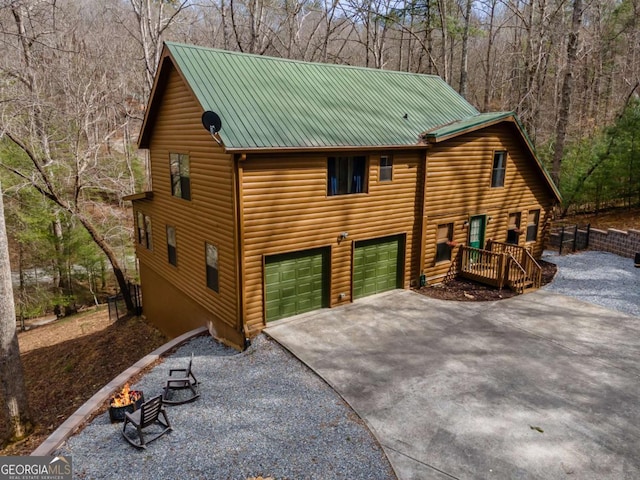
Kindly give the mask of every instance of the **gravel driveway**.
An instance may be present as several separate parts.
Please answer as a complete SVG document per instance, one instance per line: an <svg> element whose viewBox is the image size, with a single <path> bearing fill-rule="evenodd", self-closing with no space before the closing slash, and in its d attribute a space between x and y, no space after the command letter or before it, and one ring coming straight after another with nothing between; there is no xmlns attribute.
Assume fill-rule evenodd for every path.
<svg viewBox="0 0 640 480"><path fill-rule="evenodd" d="M159 394L170 368L185 368L192 351L195 355L193 370L201 383L201 397L192 403L166 408L174 430L149 445L147 450L137 450L124 441L120 433L122 423L110 424L107 412L99 415L79 433L73 436L54 454L72 455L74 478L109 479L129 478L142 479L244 479L261 476L283 479L396 479L395 475L377 441L359 418L329 386L275 342L260 335L244 353L238 353L219 344L209 336L200 336L190 341L140 379L132 388L142 390L146 398Z"/></svg>
<svg viewBox="0 0 640 480"><path fill-rule="evenodd" d="M633 259L619 256L611 253L596 251L587 251L579 253L561 256L554 252L545 252L542 259L557 264L558 272L552 283L545 285L544 289L572 297L610 309L640 317L640 268L635 268Z"/></svg>
<svg viewBox="0 0 640 480"><path fill-rule="evenodd" d="M111 424L106 413L98 416L54 453L73 456L74 478L110 479L125 478L149 479L170 478L246 479L261 476L285 479L396 479L395 475L378 442L360 419L328 385L275 342L260 335L246 352L238 353L219 344L206 335L190 341L142 377L132 388L143 390L147 399L159 393L170 368L184 368L192 351L195 355L194 370L201 383L201 398L194 403L167 408L174 430L141 451L132 448L120 437L121 424ZM634 269L632 260L601 252L585 252L561 257L547 252L543 258L558 265L558 275L545 289L640 317L640 269Z"/></svg>

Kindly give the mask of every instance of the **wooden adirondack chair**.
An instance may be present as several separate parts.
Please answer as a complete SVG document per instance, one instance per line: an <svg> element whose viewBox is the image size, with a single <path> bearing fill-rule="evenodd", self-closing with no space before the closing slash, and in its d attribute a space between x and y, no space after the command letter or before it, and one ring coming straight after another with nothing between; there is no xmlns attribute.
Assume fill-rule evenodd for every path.
<svg viewBox="0 0 640 480"><path fill-rule="evenodd" d="M172 429L164 408L163 403L162 395L158 395L143 403L139 409L131 413L126 412L122 432L122 434L127 441L136 448L146 448L146 444L152 442ZM160 433L155 432L151 438L145 440L143 433L143 429L157 423L162 429ZM129 423L136 428L139 439L139 444L127 435L126 430ZM164 421L160 419L160 414L164 419Z"/></svg>
<svg viewBox="0 0 640 480"><path fill-rule="evenodd" d="M175 369L171 369L169 373L169 377L164 388L163 401L165 404L174 405L186 403L190 402L198 398L200 394L198 389L199 383L192 371L192 368L194 356L192 352L187 368ZM187 388L190 392L186 398L173 399L173 390L185 390Z"/></svg>

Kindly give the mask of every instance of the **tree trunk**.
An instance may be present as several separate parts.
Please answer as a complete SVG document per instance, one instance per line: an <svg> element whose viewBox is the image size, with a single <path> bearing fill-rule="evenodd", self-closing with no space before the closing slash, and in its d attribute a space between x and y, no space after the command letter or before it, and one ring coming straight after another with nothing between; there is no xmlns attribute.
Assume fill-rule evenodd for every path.
<svg viewBox="0 0 640 480"><path fill-rule="evenodd" d="M494 24L496 5L496 1L492 0L490 4L489 26L487 36L487 47L485 60L486 66L484 83L483 112L487 112L489 108L491 87L492 65L492 57L494 38Z"/></svg>
<svg viewBox="0 0 640 480"><path fill-rule="evenodd" d="M0 446L7 441L18 440L25 437L31 432L32 428L27 396L16 328L15 306L13 295L7 236L6 231L2 193L0 188L0 393L4 400L2 403L3 415L8 421L9 428L7 438L0 438Z"/></svg>
<svg viewBox="0 0 640 480"><path fill-rule="evenodd" d="M472 6L473 0L467 0L465 12L464 25L462 41L462 52L459 92L462 97L466 99L467 97L468 64L468 44L470 24Z"/></svg>
<svg viewBox="0 0 640 480"><path fill-rule="evenodd" d="M133 314L135 311L135 307L132 300L130 286L122 269L121 269L115 253L111 247L100 233L96 229L90 220L80 213L75 213L75 215L90 235L95 243L104 253L109 261L121 292L128 312Z"/></svg>
<svg viewBox="0 0 640 480"><path fill-rule="evenodd" d="M572 18L572 24L568 39L567 50L567 61L566 70L561 95L561 102L557 127L557 133L552 166L552 178L556 185L559 185L561 166L565 143L571 103L571 98L573 87L573 69L577 56L578 42L582 16L582 0L574 0Z"/></svg>
<svg viewBox="0 0 640 480"><path fill-rule="evenodd" d="M448 35L447 14L446 4L445 0L438 0L438 5L440 20L442 31L441 30L442 37L441 52L442 66L443 78L446 83L449 83L450 79L448 74L449 74L448 60L447 51Z"/></svg>

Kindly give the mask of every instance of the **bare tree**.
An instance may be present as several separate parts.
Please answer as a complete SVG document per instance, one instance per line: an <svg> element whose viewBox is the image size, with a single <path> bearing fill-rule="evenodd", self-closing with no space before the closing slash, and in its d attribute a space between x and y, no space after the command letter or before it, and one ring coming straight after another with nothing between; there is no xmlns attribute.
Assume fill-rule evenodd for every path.
<svg viewBox="0 0 640 480"><path fill-rule="evenodd" d="M464 22L462 39L461 66L459 91L460 95L466 98L468 96L467 92L468 70L468 50L469 34L473 0L466 0L465 12L463 17Z"/></svg>
<svg viewBox="0 0 640 480"><path fill-rule="evenodd" d="M441 70L443 73L443 79L448 83L450 83L447 48L449 35L448 34L448 13L446 0L437 0L441 29L441 58L442 66Z"/></svg>
<svg viewBox="0 0 640 480"><path fill-rule="evenodd" d="M16 175L25 186L29 186L77 220L108 259L119 287L124 296L128 311L133 311L127 278L113 248L94 215L96 202L91 193L100 190L103 195L110 190L121 194L131 187L130 181L113 176L105 170L112 167L112 162L105 162L112 139L121 135L126 117L110 95L123 87L110 79L110 65L105 63L106 57L93 58L94 53L88 50L88 34L83 38L70 4L64 12L56 2L14 2L0 11L13 19L13 29L3 22L3 41L14 48L13 55L7 55L0 64L0 75L13 81L0 82L0 137L10 141L22 154L23 162L17 165L0 162L0 166Z"/></svg>
<svg viewBox="0 0 640 480"><path fill-rule="evenodd" d="M3 408L3 415L8 421L7 438L0 438L0 446L10 440L16 440L26 437L31 431L32 427L19 348L16 326L16 319L7 236L5 222L2 192L0 187L0 393L4 400L0 399L0 403Z"/></svg>
<svg viewBox="0 0 640 480"><path fill-rule="evenodd" d="M559 184L561 166L566 138L567 127L570 120L569 118L573 85L573 71L577 56L579 35L582 19L583 11L582 0L574 0L573 3L571 28L568 35L566 68L560 101L561 103L557 126L557 133L554 151L552 170L552 177L556 184Z"/></svg>
<svg viewBox="0 0 640 480"><path fill-rule="evenodd" d="M137 41L142 52L145 69L147 92L151 91L157 66L161 55L164 35L167 30L174 22L183 10L189 7L189 0L129 0L137 22L138 32L131 32L133 37Z"/></svg>

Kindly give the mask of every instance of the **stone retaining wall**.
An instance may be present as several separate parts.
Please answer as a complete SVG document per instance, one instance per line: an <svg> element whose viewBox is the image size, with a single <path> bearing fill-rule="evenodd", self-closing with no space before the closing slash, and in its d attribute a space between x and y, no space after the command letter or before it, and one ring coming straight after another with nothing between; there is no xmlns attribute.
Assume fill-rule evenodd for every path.
<svg viewBox="0 0 640 480"><path fill-rule="evenodd" d="M625 257L634 258L636 253L640 253L640 230L630 230L627 232L615 229L601 230L591 228L589 238L589 249L594 250L610 252Z"/></svg>

